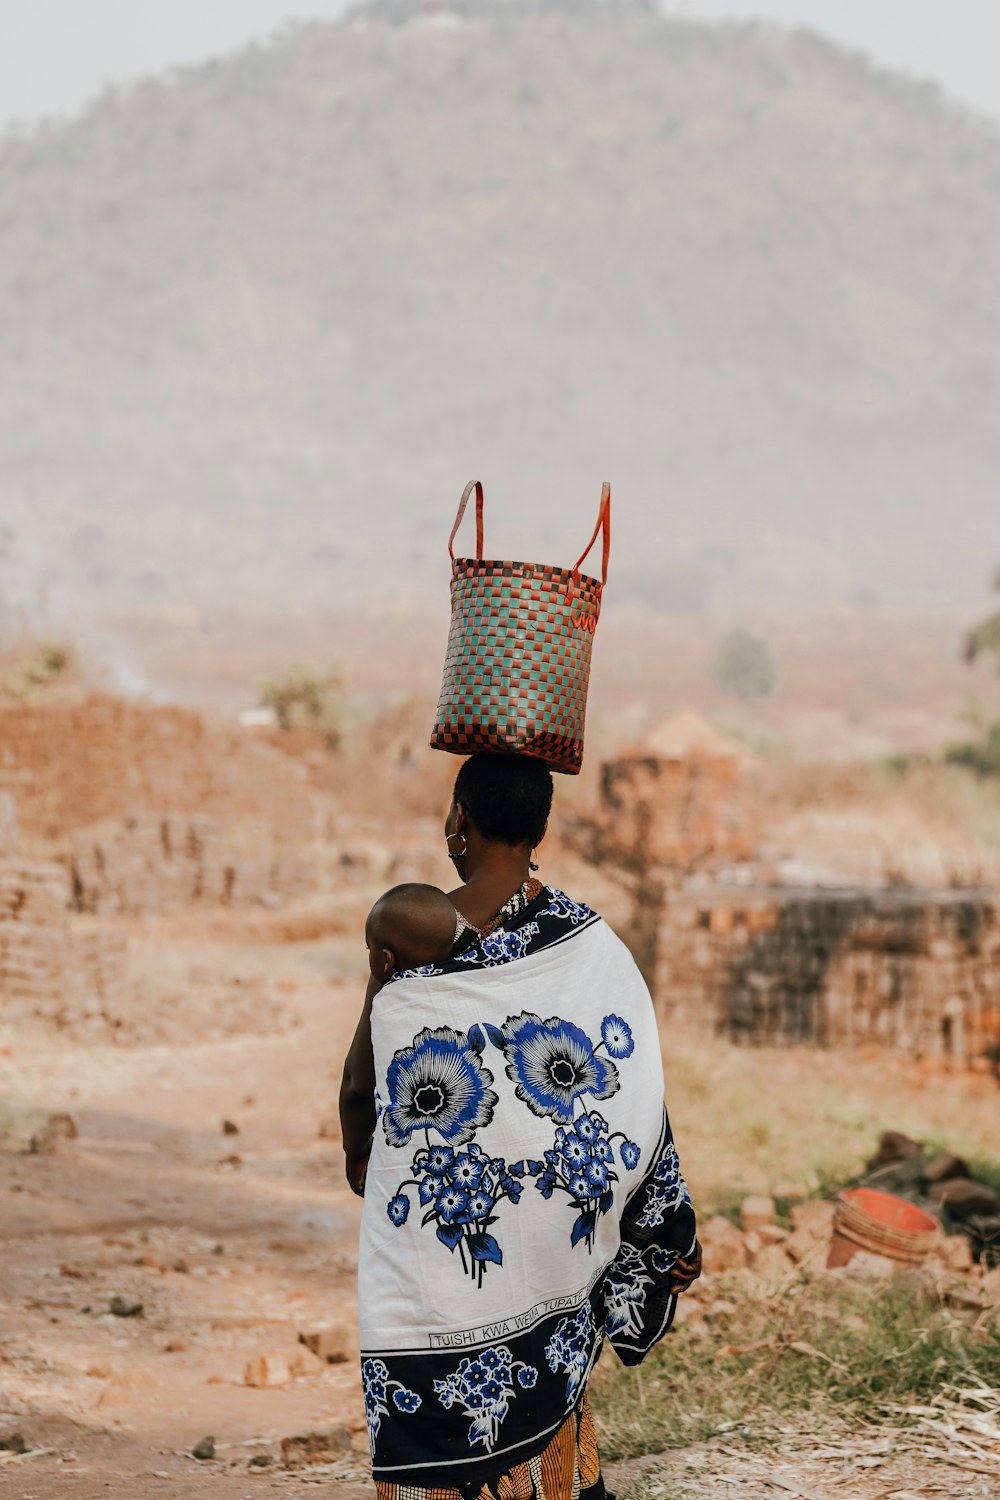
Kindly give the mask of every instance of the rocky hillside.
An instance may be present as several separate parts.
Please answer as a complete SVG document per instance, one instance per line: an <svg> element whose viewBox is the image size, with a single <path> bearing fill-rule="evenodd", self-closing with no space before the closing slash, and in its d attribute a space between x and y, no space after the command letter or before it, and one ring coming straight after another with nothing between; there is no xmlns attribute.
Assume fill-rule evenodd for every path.
<svg viewBox="0 0 1000 1500"><path fill-rule="evenodd" d="M760 26L665 21L644 4L428 6L381 0L342 22L302 25L228 58L109 94L81 117L5 141L0 149L0 519L14 531L8 581L30 576L52 608L83 618L143 614L203 619L227 608L267 615L335 609L364 598L406 613L444 586L444 540L459 490L473 473L487 480L495 548L570 561L590 526L604 476L616 481L618 593L668 612L955 606L979 587L1000 546L1000 135L986 123L948 107L931 88L888 75L813 35Z"/></svg>

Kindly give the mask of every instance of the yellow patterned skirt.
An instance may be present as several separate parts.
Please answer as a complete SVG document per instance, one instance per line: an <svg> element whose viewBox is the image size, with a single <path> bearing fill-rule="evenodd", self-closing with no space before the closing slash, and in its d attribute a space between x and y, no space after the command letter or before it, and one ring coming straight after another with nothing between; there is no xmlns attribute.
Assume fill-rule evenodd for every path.
<svg viewBox="0 0 1000 1500"><path fill-rule="evenodd" d="M581 1500L603 1500L605 1492L601 1475L596 1433L586 1390L576 1409L564 1421L541 1453L529 1461L516 1465L484 1486L473 1500ZM390 1482L375 1481L378 1500L470 1500L470 1496L454 1488L429 1486L425 1488L398 1485Z"/></svg>

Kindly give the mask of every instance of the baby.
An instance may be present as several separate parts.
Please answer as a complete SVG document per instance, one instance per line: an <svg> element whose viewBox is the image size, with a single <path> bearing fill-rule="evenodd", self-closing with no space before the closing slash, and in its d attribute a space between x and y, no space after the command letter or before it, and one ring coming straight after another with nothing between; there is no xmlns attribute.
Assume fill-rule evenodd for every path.
<svg viewBox="0 0 1000 1500"><path fill-rule="evenodd" d="M390 889L377 900L366 919L365 933L371 975L381 986L396 972L442 963L451 955L462 934L470 928L447 896L439 889L428 884L406 883Z"/></svg>

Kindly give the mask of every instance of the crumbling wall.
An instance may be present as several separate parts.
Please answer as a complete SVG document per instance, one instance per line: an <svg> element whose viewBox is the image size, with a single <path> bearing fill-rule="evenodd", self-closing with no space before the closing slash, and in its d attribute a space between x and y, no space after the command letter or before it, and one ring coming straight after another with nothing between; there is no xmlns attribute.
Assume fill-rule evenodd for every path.
<svg viewBox="0 0 1000 1500"><path fill-rule="evenodd" d="M122 931L72 916L69 907L69 884L65 868L53 863L15 858L0 861L0 1020L42 1019L60 1024L69 1019L100 1018L116 1007L125 978L126 940Z"/></svg>
<svg viewBox="0 0 1000 1500"><path fill-rule="evenodd" d="M712 887L695 892L659 889L653 986L658 1011L665 1019L680 1018L748 1043L836 1045L875 1041L917 1054L951 1058L958 1063L993 1055L1000 1044L1000 894L823 891L810 889Z"/></svg>
<svg viewBox="0 0 1000 1500"><path fill-rule="evenodd" d="M315 863L300 854L286 853L257 857L233 853L227 846L221 825L205 816L163 815L147 813L130 817L121 828L76 830L71 836L73 904L77 910L98 914L168 912L198 903L244 906L256 904L275 907L307 893L315 887Z"/></svg>
<svg viewBox="0 0 1000 1500"><path fill-rule="evenodd" d="M126 702L107 694L95 693L0 705L0 790L15 797L23 836L45 840L61 840L68 831L107 821L122 823L141 808L166 806L179 813L207 815L228 822L260 820L278 828L288 844L315 836L323 803L311 786L309 765L240 727L213 723L191 709Z"/></svg>

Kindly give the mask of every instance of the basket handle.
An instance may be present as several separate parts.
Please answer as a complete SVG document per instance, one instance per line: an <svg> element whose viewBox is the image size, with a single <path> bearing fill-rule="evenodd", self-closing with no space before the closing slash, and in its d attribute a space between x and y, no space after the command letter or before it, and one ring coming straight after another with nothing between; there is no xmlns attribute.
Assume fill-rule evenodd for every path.
<svg viewBox="0 0 1000 1500"><path fill-rule="evenodd" d="M602 586L607 582L610 547L610 519L611 489L610 482L605 482L602 486L602 491L597 522L591 539L572 571L574 584L579 585L580 569L593 547L599 534L603 529Z"/></svg>
<svg viewBox="0 0 1000 1500"><path fill-rule="evenodd" d="M455 522L449 538L449 558L454 561L453 543L461 525L471 493L475 488L476 498L477 561L482 559L484 542L483 520L484 495L482 482L477 480L468 482L463 492L459 505Z"/></svg>

